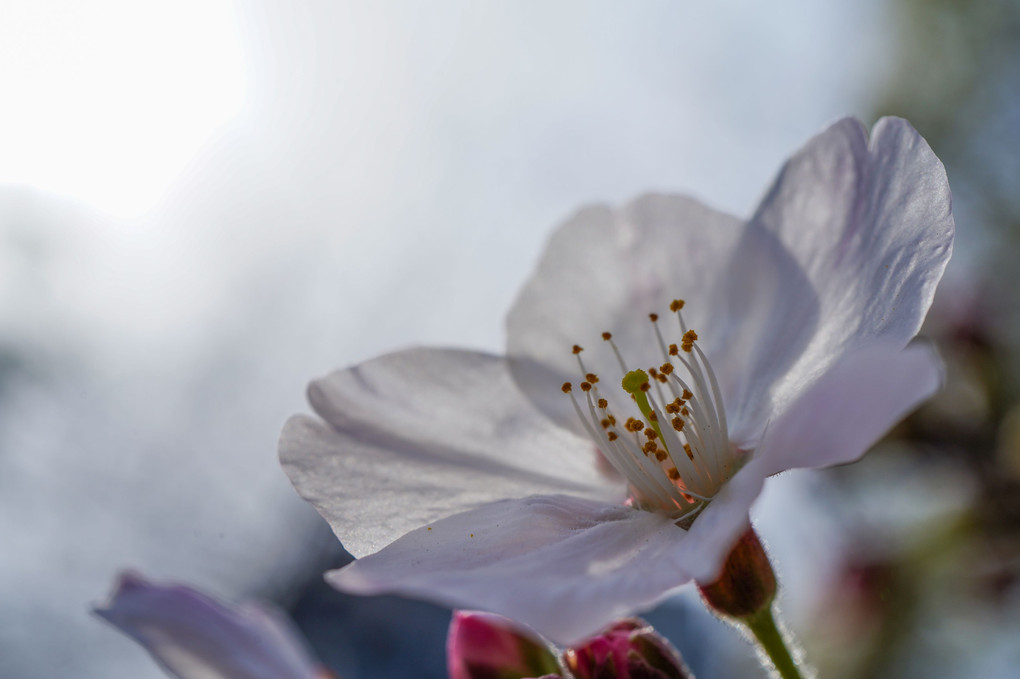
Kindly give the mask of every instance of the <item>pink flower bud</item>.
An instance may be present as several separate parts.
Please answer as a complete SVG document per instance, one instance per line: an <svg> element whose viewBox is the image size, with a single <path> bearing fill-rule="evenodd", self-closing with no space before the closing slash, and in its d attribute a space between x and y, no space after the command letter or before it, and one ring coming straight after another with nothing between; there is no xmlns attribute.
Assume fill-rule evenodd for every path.
<svg viewBox="0 0 1020 679"><path fill-rule="evenodd" d="M456 611L449 629L447 643L447 658L450 679L561 679L560 668L555 655L542 639L508 619L494 614L472 611Z"/></svg>
<svg viewBox="0 0 1020 679"><path fill-rule="evenodd" d="M639 619L627 619L616 623L600 634L567 651L564 655L565 663L577 679L694 679L684 664L678 652L666 639L657 634L651 626Z"/></svg>

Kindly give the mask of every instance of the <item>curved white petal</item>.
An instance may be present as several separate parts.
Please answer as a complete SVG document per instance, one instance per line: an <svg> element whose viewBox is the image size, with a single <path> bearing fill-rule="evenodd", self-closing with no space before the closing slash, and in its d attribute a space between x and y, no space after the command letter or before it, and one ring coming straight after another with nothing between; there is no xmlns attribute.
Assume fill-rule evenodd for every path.
<svg viewBox="0 0 1020 679"><path fill-rule="evenodd" d="M269 608L252 604L228 606L185 586L152 584L136 574L125 573L120 576L110 603L94 612L142 645L161 666L182 679L319 679L327 675L311 657L303 641L286 618Z"/></svg>
<svg viewBox="0 0 1020 679"><path fill-rule="evenodd" d="M865 346L844 357L799 397L781 417L770 425L754 458L769 475L793 468L817 468L851 462L859 458L887 431L939 388L942 381L942 365L934 351L924 344L915 344L901 350L897 345L879 343Z"/></svg>
<svg viewBox="0 0 1020 679"><path fill-rule="evenodd" d="M775 235L792 254L819 297L818 329L794 366L774 386L762 380L740 400L744 406L770 402L773 416L781 411L837 358L863 344L880 338L903 347L919 330L951 253L954 231L950 192L943 165L920 136L904 119L884 118L875 125L869 141L866 129L855 119L843 119L816 137L786 163L752 220L749 227ZM774 351L783 355L787 348L777 341ZM756 415L763 425L765 410Z"/></svg>
<svg viewBox="0 0 1020 679"><path fill-rule="evenodd" d="M708 506L694 521L682 546L678 546L675 556L677 568L689 574L695 580L701 583L710 583L716 579L730 550L749 525L749 512L759 494L768 475L763 466L753 459L726 483Z"/></svg>
<svg viewBox="0 0 1020 679"><path fill-rule="evenodd" d="M382 550L326 575L330 583L344 591L363 594L393 593L424 598L452 606L485 609L521 621L555 642L569 645L597 631L610 622L651 605L668 592L690 578L673 564L672 556L687 534L662 515L565 496L535 496L489 504L416 529Z"/></svg>
<svg viewBox="0 0 1020 679"><path fill-rule="evenodd" d="M684 196L644 195L618 211L602 205L583 209L554 232L535 271L518 296L507 318L508 348L517 382L545 413L564 426L581 431L569 400L558 389L564 381L579 382L580 370L571 349L575 343L587 349L581 355L587 367L601 376L603 383L618 387L622 374L609 346L602 339L601 332L609 331L631 369L660 365L664 360L647 315L658 312L663 333L678 343L681 332L668 304L675 298L686 298L685 319L704 339L702 345L722 372L724 392L727 388L730 348L741 350L730 315L718 311L735 303L742 308L771 309L774 305L755 294L768 288L766 284L753 285L752 274L756 272L773 281L777 277L775 257L779 252L766 246L741 248L745 231L741 221ZM740 267L729 266L739 251L742 262ZM788 286L811 295L809 286ZM758 241L770 239L766 233ZM733 287L743 294L733 295Z"/></svg>
<svg viewBox="0 0 1020 679"><path fill-rule="evenodd" d="M878 337L904 345L918 331L951 252L954 228L945 170L922 138L904 120L885 118L876 125L870 140L858 121L844 119L815 138L789 160L748 225L687 198L656 195L642 197L618 211L603 207L586 208L555 232L532 278L525 284L508 317L508 349L519 385L559 423L580 431L569 402L556 390L562 381L578 381L579 371L569 347L583 345L586 365L610 384L620 379L619 368L599 335L611 331L631 368L658 365L660 354L645 315L659 312L663 331L676 334L675 323L665 309L674 296L687 299L684 314L719 376L735 441L752 445L765 426L840 355Z"/></svg>
<svg viewBox="0 0 1020 679"><path fill-rule="evenodd" d="M282 465L298 492L325 517L348 551L357 556L376 551L404 533L427 522L495 500L544 492L562 492L597 498L623 497L623 487L609 484L596 472L594 444L556 427L538 414L512 383L504 358L478 353L453 350L415 349L384 356L350 369L340 371L309 385L309 398L314 409L326 422L303 416L292 417L284 427L279 448Z"/></svg>
<svg viewBox="0 0 1020 679"><path fill-rule="evenodd" d="M750 509L760 493L767 477L789 469L821 467L855 461L896 423L939 388L942 375L940 360L930 348L922 344L901 349L896 344L874 343L858 349L844 357L813 385L776 421L770 424L760 446L751 459L722 489L696 520L676 554L677 567L699 582L706 583L715 579L731 547L748 526Z"/></svg>

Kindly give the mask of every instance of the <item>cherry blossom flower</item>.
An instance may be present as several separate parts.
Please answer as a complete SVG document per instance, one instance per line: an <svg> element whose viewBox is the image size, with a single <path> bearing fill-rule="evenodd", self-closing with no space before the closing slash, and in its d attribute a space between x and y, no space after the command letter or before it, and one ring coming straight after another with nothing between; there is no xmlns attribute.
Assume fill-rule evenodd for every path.
<svg viewBox="0 0 1020 679"><path fill-rule="evenodd" d="M291 623L281 614L265 605L250 603L232 606L221 603L193 589L180 585L154 584L134 573L121 573L108 605L94 609L96 614L142 645L163 668L179 679L328 679L332 675L315 661Z"/></svg>
<svg viewBox="0 0 1020 679"><path fill-rule="evenodd" d="M870 132L854 119L840 121L813 139L786 163L753 216L744 222L682 196L648 195L618 209L601 206L584 209L557 230L508 316L508 356L422 347L390 354L311 383L308 397L319 418L296 416L285 425L280 444L281 462L299 493L322 513L356 561L326 577L347 593L412 595L459 607L485 609L519 620L557 643L568 645L620 618L650 606L687 581L712 582L731 546L749 526L749 512L767 477L788 469L823 467L853 461L941 384L941 364L930 347L913 342L952 250L954 226L944 167L916 131L904 120L884 118Z"/></svg>

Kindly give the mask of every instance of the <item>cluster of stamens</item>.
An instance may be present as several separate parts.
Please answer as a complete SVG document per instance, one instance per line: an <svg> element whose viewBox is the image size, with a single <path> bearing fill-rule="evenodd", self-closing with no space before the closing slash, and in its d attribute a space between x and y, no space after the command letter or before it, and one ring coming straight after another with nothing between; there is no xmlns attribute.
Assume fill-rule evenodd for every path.
<svg viewBox="0 0 1020 679"><path fill-rule="evenodd" d="M583 377L578 385L584 399L578 400L571 382L563 383L562 391L569 395L583 425L609 462L629 483L634 501L647 508L668 511L677 517L693 519L707 504L726 480L735 472L739 453L729 442L726 419L717 379L705 355L697 344L697 333L687 327L682 316L683 300L675 300L669 305L679 321L681 336L679 344L666 344L659 329L657 313L649 315L663 359L661 365L643 370L629 370L610 332L604 332L601 337L611 347L622 372L622 386L637 406L641 416L618 417L611 411L609 400L601 393L599 377L587 369L581 355L584 348L575 344L572 349Z"/></svg>

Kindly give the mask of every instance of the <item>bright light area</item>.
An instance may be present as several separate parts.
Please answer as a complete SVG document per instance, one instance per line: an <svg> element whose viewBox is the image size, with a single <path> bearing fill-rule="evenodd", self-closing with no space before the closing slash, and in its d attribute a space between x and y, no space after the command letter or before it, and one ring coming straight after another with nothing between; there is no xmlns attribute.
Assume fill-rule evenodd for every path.
<svg viewBox="0 0 1020 679"><path fill-rule="evenodd" d="M176 2L137 2L133 0L25 0L5 3L0 24L0 84L0 182L32 186L80 199L108 213L125 217L141 214L152 206L214 130L239 112L245 93L244 64L232 4L223 0L180 0Z"/></svg>

